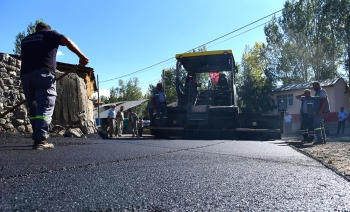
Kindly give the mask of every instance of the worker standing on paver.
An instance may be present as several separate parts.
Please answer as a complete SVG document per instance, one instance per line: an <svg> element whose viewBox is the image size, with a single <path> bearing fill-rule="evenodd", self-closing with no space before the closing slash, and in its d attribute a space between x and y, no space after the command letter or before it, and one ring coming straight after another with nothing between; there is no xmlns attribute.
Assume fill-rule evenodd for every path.
<svg viewBox="0 0 350 212"><path fill-rule="evenodd" d="M65 46L79 57L79 65L84 67L90 60L83 54L75 43L65 36L54 30L47 24L43 22L37 24L35 33L29 35L22 40L21 45L21 54L22 62L20 74L22 86L29 110L28 116L33 130L32 139L34 140L33 149L38 150L55 148L53 144L47 142L49 135L49 127L54 109L57 94L56 89L56 78L55 73L57 64L56 61L57 50L60 45Z"/></svg>
<svg viewBox="0 0 350 212"><path fill-rule="evenodd" d="M303 94L296 95L295 97L301 101L302 102L300 110L301 120L301 133L303 137L303 141L301 141L307 143L309 142L313 142L314 138L314 134L313 119L313 96L311 96L311 92L309 89L305 89Z"/></svg>
<svg viewBox="0 0 350 212"><path fill-rule="evenodd" d="M151 99L152 105L154 110L156 110L156 123L157 127L166 126L167 118L167 109L165 96L163 92L162 91L162 83L158 83L155 90L151 93ZM161 113L162 115L162 116L160 115Z"/></svg>
<svg viewBox="0 0 350 212"><path fill-rule="evenodd" d="M330 112L330 107L328 97L326 91L322 88L321 87L319 82L315 81L314 83L313 81L313 88L315 92L313 105L314 115L313 125L317 139L315 143L314 144L316 145L321 144L325 144L326 142L326 137L324 125L324 118L326 113Z"/></svg>

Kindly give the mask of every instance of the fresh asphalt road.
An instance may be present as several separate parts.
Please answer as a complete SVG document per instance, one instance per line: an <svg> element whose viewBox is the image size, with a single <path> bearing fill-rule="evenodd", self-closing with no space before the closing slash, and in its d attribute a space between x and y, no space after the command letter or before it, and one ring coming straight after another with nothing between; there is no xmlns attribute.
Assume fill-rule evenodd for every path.
<svg viewBox="0 0 350 212"><path fill-rule="evenodd" d="M298 152L281 141L273 141L191 140L120 139L111 140L86 139L82 140L53 140L56 149L41 151L31 150L30 140L4 141L0 142L0 211L30 211L34 210L45 211L288 211L350 211L350 183L318 162Z"/></svg>

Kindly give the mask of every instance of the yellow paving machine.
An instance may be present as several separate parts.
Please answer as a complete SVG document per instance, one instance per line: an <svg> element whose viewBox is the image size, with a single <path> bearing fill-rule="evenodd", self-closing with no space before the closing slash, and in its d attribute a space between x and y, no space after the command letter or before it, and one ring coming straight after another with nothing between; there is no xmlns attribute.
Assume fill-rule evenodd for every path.
<svg viewBox="0 0 350 212"><path fill-rule="evenodd" d="M178 97L177 102L167 105L167 127L162 127L150 126L151 134L158 138L180 137L184 138L207 139L257 139L261 140L280 139L283 128L283 104L281 110L276 114L241 114L236 103L237 98L235 86L235 75L238 71L235 63L234 56L231 50L220 50L216 51L211 51L176 54L176 89ZM195 81L197 74L208 73L208 81L204 90L200 83ZM187 73L187 79L181 79L180 70L185 70Z"/></svg>

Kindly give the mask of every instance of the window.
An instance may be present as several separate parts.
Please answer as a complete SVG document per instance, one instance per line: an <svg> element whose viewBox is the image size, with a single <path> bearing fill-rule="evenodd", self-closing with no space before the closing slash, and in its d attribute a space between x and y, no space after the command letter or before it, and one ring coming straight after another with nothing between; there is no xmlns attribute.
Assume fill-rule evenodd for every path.
<svg viewBox="0 0 350 212"><path fill-rule="evenodd" d="M282 101L287 103L288 108L289 107L293 106L293 94L290 94L286 95L277 95L277 102L282 102Z"/></svg>

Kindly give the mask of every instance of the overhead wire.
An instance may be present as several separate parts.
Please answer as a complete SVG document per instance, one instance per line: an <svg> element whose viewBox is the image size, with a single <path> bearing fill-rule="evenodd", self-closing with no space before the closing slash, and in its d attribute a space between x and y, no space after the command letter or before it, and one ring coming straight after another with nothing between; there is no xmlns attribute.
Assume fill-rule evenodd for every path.
<svg viewBox="0 0 350 212"><path fill-rule="evenodd" d="M185 53L190 52L194 49L197 49L208 44L216 41L231 34L243 29L258 22L275 14L282 11L284 9L281 9L261 18L257 20L232 31L219 37L212 40L189 50ZM101 81L98 83L102 83L114 80L119 79L132 75L136 74L156 66L164 63L170 60L174 60L174 58L172 57L167 59L152 65L134 72L118 77L109 79L107 80ZM239 34L240 35L258 27L262 25L264 24L262 24L258 26ZM233 38L232 36L231 38L227 39L226 41ZM219 43L225 42L223 41ZM269 22L264 23L265 24ZM234 36L235 37L239 35Z"/></svg>

